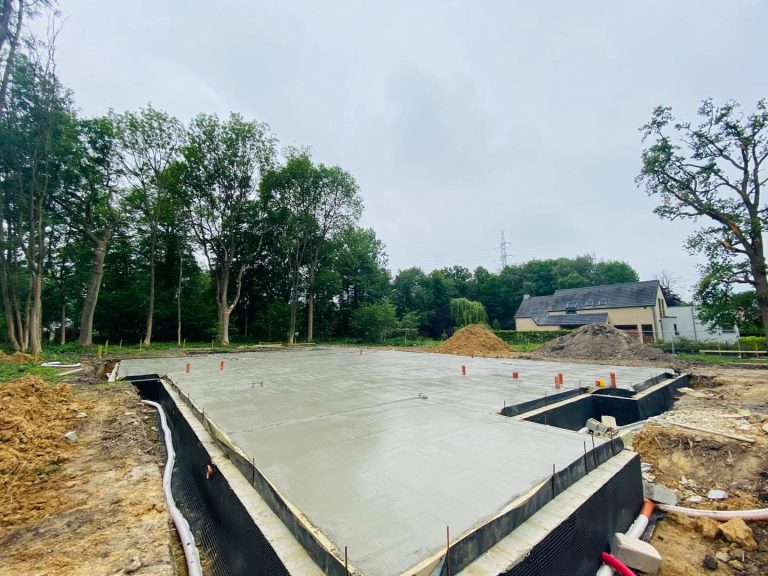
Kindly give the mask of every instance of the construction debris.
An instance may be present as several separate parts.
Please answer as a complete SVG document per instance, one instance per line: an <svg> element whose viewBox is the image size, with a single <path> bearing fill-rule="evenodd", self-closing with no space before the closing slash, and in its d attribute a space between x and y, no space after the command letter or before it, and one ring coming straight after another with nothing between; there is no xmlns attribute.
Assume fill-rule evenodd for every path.
<svg viewBox="0 0 768 576"><path fill-rule="evenodd" d="M630 335L607 324L590 324L581 327L566 335L546 343L531 354L532 357L544 359L563 358L590 360L637 360L656 361L670 363L671 357L658 349L641 343L637 337Z"/></svg>

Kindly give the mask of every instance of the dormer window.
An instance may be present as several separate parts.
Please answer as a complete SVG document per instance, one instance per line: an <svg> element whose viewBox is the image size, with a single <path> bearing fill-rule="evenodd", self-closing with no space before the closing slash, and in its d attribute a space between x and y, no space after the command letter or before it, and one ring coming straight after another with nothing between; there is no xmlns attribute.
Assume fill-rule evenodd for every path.
<svg viewBox="0 0 768 576"><path fill-rule="evenodd" d="M607 305L608 301L608 300L604 298L598 300L598 306L603 306Z"/></svg>
<svg viewBox="0 0 768 576"><path fill-rule="evenodd" d="M568 314L575 314L577 310L578 305L578 301L571 301L566 304L565 311Z"/></svg>
<svg viewBox="0 0 768 576"><path fill-rule="evenodd" d="M593 300L589 299L591 300L586 300L585 305L585 307L590 307L594 306L594 300Z"/></svg>
<svg viewBox="0 0 768 576"><path fill-rule="evenodd" d="M541 311L541 307L539 306L535 306L530 309L530 313L532 314L536 314L540 312Z"/></svg>

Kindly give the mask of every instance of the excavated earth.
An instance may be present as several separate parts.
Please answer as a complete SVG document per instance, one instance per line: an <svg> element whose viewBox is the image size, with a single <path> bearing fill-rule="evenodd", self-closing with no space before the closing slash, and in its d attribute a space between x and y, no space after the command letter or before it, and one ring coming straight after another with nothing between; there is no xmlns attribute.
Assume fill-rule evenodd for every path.
<svg viewBox="0 0 768 576"><path fill-rule="evenodd" d="M550 360L563 359L570 359L594 361L641 361L670 363L673 358L656 348L641 343L636 336L629 335L607 324L590 324L581 327L562 337L549 341L530 354L529 358Z"/></svg>
<svg viewBox="0 0 768 576"><path fill-rule="evenodd" d="M433 349L433 352L471 356L490 356L494 357L511 355L512 351L508 345L484 325L472 324L464 327L457 331L447 340Z"/></svg>
<svg viewBox="0 0 768 576"><path fill-rule="evenodd" d="M178 574L177 564L182 557L170 524L162 490L157 438L152 413L144 409L133 387L122 383L107 385L66 384L50 385L36 377L26 377L0 384L0 510L0 574L17 576L130 574L161 576ZM66 432L76 432L77 438L74 442L63 437Z"/></svg>

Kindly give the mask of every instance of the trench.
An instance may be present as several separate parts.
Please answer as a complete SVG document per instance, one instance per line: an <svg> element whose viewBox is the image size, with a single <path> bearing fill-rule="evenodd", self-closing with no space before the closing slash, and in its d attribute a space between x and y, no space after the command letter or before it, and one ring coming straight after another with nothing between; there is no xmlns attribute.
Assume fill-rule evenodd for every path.
<svg viewBox="0 0 768 576"><path fill-rule="evenodd" d="M210 478L206 478L206 467L210 461L209 455L156 375L125 377L135 386L141 398L158 402L164 409L172 435L176 456L171 485L173 494L179 509L188 521L200 554L203 571L206 576L243 576L257 574L285 576L289 573L266 538L222 475L214 473ZM159 416L156 425L159 429Z"/></svg>

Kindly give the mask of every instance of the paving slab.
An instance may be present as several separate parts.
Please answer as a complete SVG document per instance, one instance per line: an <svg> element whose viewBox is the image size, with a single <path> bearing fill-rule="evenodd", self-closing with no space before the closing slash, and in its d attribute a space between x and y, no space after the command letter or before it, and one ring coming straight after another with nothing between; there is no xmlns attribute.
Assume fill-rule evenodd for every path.
<svg viewBox="0 0 768 576"><path fill-rule="evenodd" d="M478 527L552 474L553 464L558 471L584 456L584 436L574 432L499 416L501 407L528 401L576 387L588 385L614 371L621 388L664 373L664 369L545 362L364 349L321 348L166 359L123 360L119 375L157 374L169 378L253 459L261 473L340 549L349 548L350 562L368 576L388 576L406 573L411 567L444 549L446 525L456 538ZM553 377L563 372L565 388L556 391ZM510 377L517 370L520 379Z"/></svg>

